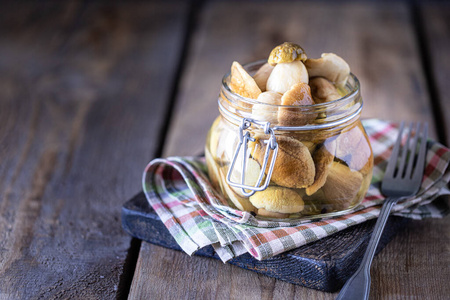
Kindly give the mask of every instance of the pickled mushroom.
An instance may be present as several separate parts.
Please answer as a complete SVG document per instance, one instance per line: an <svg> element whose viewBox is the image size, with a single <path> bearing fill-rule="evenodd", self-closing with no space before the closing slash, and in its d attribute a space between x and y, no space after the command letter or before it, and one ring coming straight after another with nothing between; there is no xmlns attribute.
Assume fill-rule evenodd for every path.
<svg viewBox="0 0 450 300"><path fill-rule="evenodd" d="M327 142L320 145L313 155L313 158L315 165L316 172L314 182L311 186L307 187L305 191L308 196L312 195L324 185L328 176L330 167L333 162L336 149L336 141L332 140L331 142Z"/></svg>
<svg viewBox="0 0 450 300"><path fill-rule="evenodd" d="M274 67L267 63L266 63L262 66L261 66L259 70L255 73L253 77L256 83L262 92L266 91L266 84L269 77Z"/></svg>
<svg viewBox="0 0 450 300"><path fill-rule="evenodd" d="M368 167L371 168L371 163L373 160L371 148L370 144L366 138L363 133L364 130L360 121L359 124L351 129L347 131L342 132L337 138L337 144L336 157L346 162L350 169L359 171L365 167L369 163Z"/></svg>
<svg viewBox="0 0 450 300"><path fill-rule="evenodd" d="M263 104L254 104L252 108L252 113L255 119L262 121L271 122L269 123L273 124L278 122L278 107L274 107L273 105L281 105L281 99L282 95L276 92L271 91L267 91L260 94L257 99L258 102L265 103Z"/></svg>
<svg viewBox="0 0 450 300"><path fill-rule="evenodd" d="M255 81L245 70L238 62L234 61L231 68L231 75L229 85L232 91L242 96L248 98L255 99L262 93Z"/></svg>
<svg viewBox="0 0 450 300"><path fill-rule="evenodd" d="M297 140L286 136L277 136L278 152L275 162L272 175L271 180L278 185L291 188L304 188L313 184L315 175L315 169L314 162L308 149L304 144ZM259 136L255 136L256 141L248 147L252 150L251 155L262 165L264 159L265 149L267 146L264 142L264 136ZM270 151L268 162L272 160L273 151ZM268 173L268 167L264 172Z"/></svg>
<svg viewBox="0 0 450 300"><path fill-rule="evenodd" d="M286 42L274 48L271 52L268 59L268 63L273 66L280 63L287 63L295 61L302 61L304 62L307 58L306 54L302 47L296 44L288 42Z"/></svg>
<svg viewBox="0 0 450 300"><path fill-rule="evenodd" d="M253 159L249 158L248 157L245 168L244 184L248 186L256 186L259 177L261 172L261 167L258 162ZM243 160L238 158L236 162L230 177L231 181L235 183L241 183L241 178L243 167ZM243 196L241 193L241 188L231 187L238 195ZM263 176L262 180L265 178ZM238 156L239 158L242 156ZM248 190L245 192L249 192Z"/></svg>
<svg viewBox="0 0 450 300"><path fill-rule="evenodd" d="M289 214L275 212L269 211L263 208L261 208L257 210L257 215L265 217L276 218L282 219L284 218L288 218L289 216Z"/></svg>
<svg viewBox="0 0 450 300"><path fill-rule="evenodd" d="M315 77L308 81L311 89L311 93L315 103L323 103L332 101L342 98L335 86L328 80L322 77Z"/></svg>
<svg viewBox="0 0 450 300"><path fill-rule="evenodd" d="M271 212L282 213L288 214L289 213L298 213L304 209L304 203L300 195L291 189L282 187L271 186L266 189L262 191L256 193L249 198L251 203L258 209L264 209Z"/></svg>
<svg viewBox="0 0 450 300"><path fill-rule="evenodd" d="M314 104L314 102L311 95L311 91L309 85L305 83L298 83L293 86L286 92L285 92L281 98L281 104L287 106L295 106L310 105ZM281 126L300 126L308 124L312 122L318 115L314 113L300 113L298 108L286 108L280 107L278 113L278 121Z"/></svg>
<svg viewBox="0 0 450 300"><path fill-rule="evenodd" d="M308 73L311 78L319 76L327 79L335 84L339 87L345 86L346 83L350 74L350 68L346 61L339 56L333 53L322 53L321 58L315 59L307 59L305 63Z"/></svg>
<svg viewBox="0 0 450 300"><path fill-rule="evenodd" d="M294 85L298 83L308 83L309 79L307 70L304 64L300 61L294 61L289 63L280 63L275 66L270 75L267 81L266 88L268 90L277 92L283 94L287 91Z"/></svg>
<svg viewBox="0 0 450 300"><path fill-rule="evenodd" d="M363 177L360 172L350 170L350 168L338 162L333 162L329 169L329 172L325 183L322 188L324 196L324 203L332 207L332 210L343 210L349 208L353 203L357 194L361 187Z"/></svg>

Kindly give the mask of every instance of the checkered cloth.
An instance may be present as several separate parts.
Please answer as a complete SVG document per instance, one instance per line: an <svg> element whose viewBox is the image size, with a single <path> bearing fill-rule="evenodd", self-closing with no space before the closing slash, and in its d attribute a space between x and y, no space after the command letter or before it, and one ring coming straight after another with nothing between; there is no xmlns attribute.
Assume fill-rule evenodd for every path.
<svg viewBox="0 0 450 300"><path fill-rule="evenodd" d="M293 220L280 222L259 220L250 213L227 207L225 199L212 188L208 179L204 158L186 157L172 157L165 159L156 159L150 162L143 175L143 188L149 202L176 241L185 252L191 255L197 250L211 244L223 262L247 252L257 259L262 260L317 240L349 227L377 217L380 211L380 205L384 199L380 191L380 184L394 143L398 133L398 124L374 119L362 121L369 136L374 154L374 166L372 183L363 202L350 213L341 216L325 219L303 220ZM437 205L432 201L439 196L450 193L447 185L450 179L450 150L438 143L428 140L427 161L424 176L419 193L414 197L396 205L393 209L395 215L416 219L432 217L442 217L448 213L449 209L448 205Z"/></svg>

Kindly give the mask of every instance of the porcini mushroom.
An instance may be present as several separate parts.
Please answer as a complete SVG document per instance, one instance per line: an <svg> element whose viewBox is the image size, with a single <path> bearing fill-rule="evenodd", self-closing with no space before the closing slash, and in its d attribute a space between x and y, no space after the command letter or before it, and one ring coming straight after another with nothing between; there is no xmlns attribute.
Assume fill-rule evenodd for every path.
<svg viewBox="0 0 450 300"><path fill-rule="evenodd" d="M255 99L262 93L255 81L245 70L238 62L234 61L231 68L231 73L229 85L232 91L242 96L248 98Z"/></svg>
<svg viewBox="0 0 450 300"><path fill-rule="evenodd" d="M300 195L291 189L282 187L271 186L266 189L262 191L256 193L249 198L251 203L257 208L272 212L289 214L287 213L298 213L304 209L304 203Z"/></svg>
<svg viewBox="0 0 450 300"><path fill-rule="evenodd" d="M268 63L273 66L280 63L287 63L295 61L302 61L304 62L307 58L306 54L302 47L294 43L286 42L280 45L279 45L272 50L270 54L268 59Z"/></svg>
<svg viewBox="0 0 450 300"><path fill-rule="evenodd" d="M287 63L279 63L275 66L270 75L267 81L266 88L268 90L277 92L283 94L287 91L294 85L298 83L306 83L307 85L309 79L307 70L303 62L299 61L295 61Z"/></svg>
<svg viewBox="0 0 450 300"><path fill-rule="evenodd" d="M278 122L278 107L272 105L281 105L281 99L282 95L276 92L271 91L267 91L260 94L257 99L258 102L265 103L263 104L254 104L252 108L252 114L255 119L261 121L269 122L273 124Z"/></svg>
<svg viewBox="0 0 450 300"><path fill-rule="evenodd" d="M317 113L312 113L306 110L302 112L300 108L284 107L280 107L278 111L278 121L281 126L301 126L310 123L317 117ZM285 92L281 98L281 105L286 106L295 106L310 105L314 104L311 94L310 88L308 84L304 83L298 83L293 85L289 90Z"/></svg>
<svg viewBox="0 0 450 300"><path fill-rule="evenodd" d="M315 77L309 80L309 85L311 89L311 94L316 104L321 103L329 102L335 100L340 99L341 97L336 88L330 81L323 77Z"/></svg>
<svg viewBox="0 0 450 300"><path fill-rule="evenodd" d="M314 161L315 165L315 170L316 170L314 182L311 186L307 187L305 191L308 196L309 196L315 193L325 184L329 171L331 165L334 159L336 148L336 140L328 141L320 145L314 153L312 157Z"/></svg>
<svg viewBox="0 0 450 300"><path fill-rule="evenodd" d="M259 70L254 74L253 78L258 86L262 92L266 91L266 84L269 77L274 67L269 64L270 63L265 63L265 64L261 66Z"/></svg>
<svg viewBox="0 0 450 300"><path fill-rule="evenodd" d="M304 188L314 183L315 169L314 162L307 147L297 140L286 136L277 136L276 138L278 145L278 152L274 166L271 180L278 185L291 188ZM256 141L249 145L253 157L262 165L263 165L265 151L267 145L263 142L266 141L265 136L257 135L255 137ZM270 151L268 162L271 162L273 155L273 151ZM268 169L266 168L265 172L267 173Z"/></svg>
<svg viewBox="0 0 450 300"><path fill-rule="evenodd" d="M346 61L337 55L333 53L323 53L319 59L306 59L305 63L308 73L311 78L313 77L320 76L325 78L337 85L339 87L343 87L346 83L350 73L350 68Z"/></svg>
<svg viewBox="0 0 450 300"><path fill-rule="evenodd" d="M358 121L356 126L353 127L349 130L343 131L337 138L337 142L336 157L346 162L350 169L354 170L359 171L365 167L370 168L372 163L373 158L370 144L364 134L364 130L361 123Z"/></svg>
<svg viewBox="0 0 450 300"><path fill-rule="evenodd" d="M324 204L333 210L341 210L349 208L353 203L357 194L361 187L363 176L359 172L350 170L350 168L338 162L333 162L329 169L329 172L325 183L322 188L324 198L322 203Z"/></svg>

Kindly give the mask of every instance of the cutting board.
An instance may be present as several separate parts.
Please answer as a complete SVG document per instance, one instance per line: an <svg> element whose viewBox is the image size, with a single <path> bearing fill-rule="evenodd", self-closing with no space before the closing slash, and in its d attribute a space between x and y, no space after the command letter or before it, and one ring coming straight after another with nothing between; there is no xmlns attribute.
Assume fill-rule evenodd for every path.
<svg viewBox="0 0 450 300"><path fill-rule="evenodd" d="M328 292L334 292L340 289L348 278L355 272L361 261L375 223L375 219L362 224L356 225L325 238L263 261L259 261L247 254L242 255L228 262L233 265L298 285ZM181 249L170 234L155 212L148 203L142 191L122 206L122 225L125 231L134 237L153 244L180 251ZM407 223L409 219L398 217L390 217L387 223L377 249L378 254L389 242ZM195 255L216 259L219 259L212 247L208 246L197 251Z"/></svg>

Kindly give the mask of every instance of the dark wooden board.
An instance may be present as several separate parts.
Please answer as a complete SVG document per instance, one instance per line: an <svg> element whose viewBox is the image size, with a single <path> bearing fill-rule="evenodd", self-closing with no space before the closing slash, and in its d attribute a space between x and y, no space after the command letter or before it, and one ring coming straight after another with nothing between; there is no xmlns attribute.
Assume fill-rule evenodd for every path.
<svg viewBox="0 0 450 300"><path fill-rule="evenodd" d="M120 223L120 211L123 200L130 197L139 189L142 166L155 156L164 122L183 40L183 27L187 5L182 2L160 3L107 3L76 1L2 2L0 6L0 235L0 299L112 299L123 290L120 282L131 239L122 229Z"/></svg>
<svg viewBox="0 0 450 300"><path fill-rule="evenodd" d="M337 291L358 267L368 243L375 221L373 220L352 227L320 240L263 261L258 261L247 253L227 262L233 265L298 285L328 292ZM157 245L176 250L182 251L162 222L146 200L145 195L141 192L122 206L122 227L132 236ZM398 231L406 225L408 219L397 217L390 217L377 249L377 253L382 250ZM195 255L218 259L211 245L197 251Z"/></svg>

